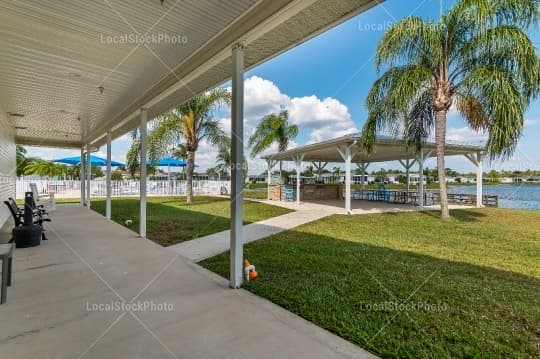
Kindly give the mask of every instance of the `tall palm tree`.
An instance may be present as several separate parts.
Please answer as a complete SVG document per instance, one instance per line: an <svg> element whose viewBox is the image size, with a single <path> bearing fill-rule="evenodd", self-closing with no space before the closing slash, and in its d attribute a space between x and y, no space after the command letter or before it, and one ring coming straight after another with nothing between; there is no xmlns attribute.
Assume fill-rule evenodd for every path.
<svg viewBox="0 0 540 359"><path fill-rule="evenodd" d="M156 161L164 155L169 147L173 144L183 143L187 152L186 187L187 203L193 203L193 189L192 185L195 162L195 154L202 140L208 140L212 145L217 145L223 135L223 131L220 126L219 120L214 117L213 111L217 106L230 104L231 98L230 92L223 88L219 88L202 95L196 96L190 100L158 118L148 136L149 159Z"/></svg>
<svg viewBox="0 0 540 359"><path fill-rule="evenodd" d="M376 58L377 70L386 70L374 84L366 100L369 115L363 129L363 146L371 152L378 130L387 130L396 136L402 135L408 144L419 150L434 128L437 151L437 163L441 202L441 219L449 219L445 174L445 153L446 120L449 109L454 105L472 129L489 133L485 151L489 158L506 158L513 153L524 126L524 113L529 104L538 94L540 86L540 62L534 45L526 34L527 29L538 21L540 12L538 0L461 0L437 21L427 21L417 17L409 17L400 21L384 34L377 47Z"/></svg>
<svg viewBox="0 0 540 359"><path fill-rule="evenodd" d="M224 136L219 140L218 147L218 152L216 156L216 164L217 164L216 168L220 173L224 173L229 174L232 166L231 141L231 137ZM246 158L244 156L243 167L243 176L245 181L248 170L248 163Z"/></svg>
<svg viewBox="0 0 540 359"><path fill-rule="evenodd" d="M298 134L298 125L289 124L287 109L277 114L272 113L263 117L260 122L255 131L250 137L248 141L248 146L251 147L251 157L253 158L270 147L275 143L279 144L277 149L281 152L286 151L291 140L295 139ZM282 177L282 163L280 160L280 177Z"/></svg>

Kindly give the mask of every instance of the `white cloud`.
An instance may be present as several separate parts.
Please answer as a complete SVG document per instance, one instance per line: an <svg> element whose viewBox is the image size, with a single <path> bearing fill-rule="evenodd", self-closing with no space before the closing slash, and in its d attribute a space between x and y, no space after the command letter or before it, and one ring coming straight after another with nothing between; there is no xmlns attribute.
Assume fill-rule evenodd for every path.
<svg viewBox="0 0 540 359"><path fill-rule="evenodd" d="M540 120L535 120L529 119L524 121L524 126L531 126L535 125L540 124Z"/></svg>
<svg viewBox="0 0 540 359"><path fill-rule="evenodd" d="M358 131L346 106L334 98L321 99L313 95L301 97L291 97L281 91L272 81L257 76L253 76L246 79L244 85L245 94L244 123L244 143L247 144L247 140L254 131L263 116L288 109L290 122L300 127L300 133L296 141L291 141L289 148L297 147L305 143L312 143L334 138ZM196 154L196 162L199 172L215 166L217 149L206 141L202 141ZM130 134L126 134L113 141L113 159L125 163L125 156L131 143ZM40 148L31 153L47 159L79 155L79 151L68 151L53 149L44 150ZM266 162L258 158L251 159L249 148L244 146L245 154L248 158L250 175L266 171ZM220 122L225 133L230 135L230 111L226 109L221 109L215 113L221 117ZM105 147L102 147L95 155L105 157ZM273 145L266 153L277 152L277 145Z"/></svg>
<svg viewBox="0 0 540 359"><path fill-rule="evenodd" d="M488 134L484 132L477 132L466 126L467 127L453 128L448 128L446 133L446 137L447 141L453 141L467 143L476 144L485 142L487 140Z"/></svg>

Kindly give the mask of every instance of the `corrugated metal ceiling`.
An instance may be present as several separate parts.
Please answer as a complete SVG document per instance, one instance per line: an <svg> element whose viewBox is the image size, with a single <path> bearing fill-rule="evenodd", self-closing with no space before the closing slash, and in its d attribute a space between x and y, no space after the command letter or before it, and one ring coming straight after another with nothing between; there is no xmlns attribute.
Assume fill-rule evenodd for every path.
<svg viewBox="0 0 540 359"><path fill-rule="evenodd" d="M148 107L150 116L155 116L205 90L221 83L230 77L231 65L229 49L233 43L240 41L245 45L246 67L252 67L377 3L370 0L297 1L285 0L197 0L165 0L162 6L159 0L48 1L19 0L0 2L0 104L11 116L17 131L17 142L28 144L79 147L84 143L102 144L105 131L112 130L116 138L137 125L136 111L143 106ZM118 43L136 34L172 37L183 43L149 42Z"/></svg>

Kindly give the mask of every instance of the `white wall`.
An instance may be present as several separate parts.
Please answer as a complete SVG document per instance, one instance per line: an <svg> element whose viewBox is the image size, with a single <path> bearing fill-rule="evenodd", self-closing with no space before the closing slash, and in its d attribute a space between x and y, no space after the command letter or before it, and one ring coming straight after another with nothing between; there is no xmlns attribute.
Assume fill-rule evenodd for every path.
<svg viewBox="0 0 540 359"><path fill-rule="evenodd" d="M14 129L7 115L2 107L0 105L0 227L4 225L5 221L9 218L9 213L7 207L2 203L9 197L15 197L16 185L16 157L15 136Z"/></svg>

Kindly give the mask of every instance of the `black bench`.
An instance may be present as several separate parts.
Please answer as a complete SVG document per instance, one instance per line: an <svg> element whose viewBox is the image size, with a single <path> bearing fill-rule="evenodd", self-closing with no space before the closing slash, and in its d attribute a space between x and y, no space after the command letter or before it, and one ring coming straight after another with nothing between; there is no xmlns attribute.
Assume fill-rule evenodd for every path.
<svg viewBox="0 0 540 359"><path fill-rule="evenodd" d="M8 208L13 218L15 223L15 227L21 226L24 222L24 209L18 207L14 199L12 198L8 198L8 201L4 201L4 203ZM45 222L51 222L47 212L43 208L35 206L34 202L34 207L29 209L33 211L33 223L39 225L43 228L44 221ZM42 236L42 240L47 240L44 229L43 229Z"/></svg>

